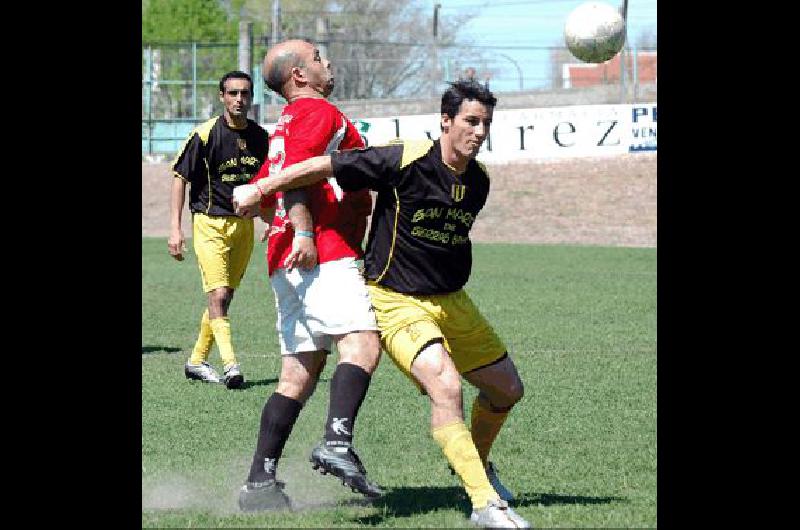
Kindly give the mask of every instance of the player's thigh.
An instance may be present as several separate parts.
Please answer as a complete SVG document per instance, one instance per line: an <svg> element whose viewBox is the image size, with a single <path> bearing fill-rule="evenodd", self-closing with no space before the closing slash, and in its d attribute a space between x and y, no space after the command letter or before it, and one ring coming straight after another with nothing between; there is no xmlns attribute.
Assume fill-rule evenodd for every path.
<svg viewBox="0 0 800 530"><path fill-rule="evenodd" d="M420 384L412 374L411 367L416 357L427 345L441 343L446 350L448 346L447 341L437 322L437 308L427 303L425 299L406 295L375 285L369 285L368 288L378 323L382 346L394 363L422 390Z"/></svg>
<svg viewBox="0 0 800 530"><path fill-rule="evenodd" d="M446 315L440 323L443 332L448 341L448 349L458 370L462 374L496 362L506 355L507 348L488 321L481 313L465 291L461 290L454 293L441 297L440 302Z"/></svg>
<svg viewBox="0 0 800 530"><path fill-rule="evenodd" d="M297 267L291 271L277 269L270 278L271 285L273 290L277 314L276 325L282 354L293 354L321 350L330 351L332 344L332 337L320 331L317 322L310 318L307 312L306 296L309 277L313 276L313 271L303 271Z"/></svg>
<svg viewBox="0 0 800 530"><path fill-rule="evenodd" d="M204 291L209 292L220 287L230 286L229 275L229 263L230 243L226 233L225 219L221 217L212 217L196 213L193 217L193 245L201 273Z"/></svg>
<svg viewBox="0 0 800 530"><path fill-rule="evenodd" d="M435 341L428 344L415 356L410 368L410 372L424 392L428 394L435 403L460 403L461 391L460 377L456 367L442 341Z"/></svg>
<svg viewBox="0 0 800 530"><path fill-rule="evenodd" d="M238 287L247 269L252 253L254 246L254 224L252 219L236 218L230 218L228 235L230 251L228 259L229 275L231 286L234 289Z"/></svg>
<svg viewBox="0 0 800 530"><path fill-rule="evenodd" d="M318 275L308 278L304 299L305 310L309 320L323 333L335 336L339 336L358 331L378 331L376 318L364 280L356 262L353 258L343 258L318 265Z"/></svg>

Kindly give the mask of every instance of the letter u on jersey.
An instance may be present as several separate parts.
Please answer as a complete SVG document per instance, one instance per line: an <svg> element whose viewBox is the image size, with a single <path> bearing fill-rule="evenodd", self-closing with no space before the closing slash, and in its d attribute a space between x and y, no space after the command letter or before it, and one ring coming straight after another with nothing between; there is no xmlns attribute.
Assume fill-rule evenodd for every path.
<svg viewBox="0 0 800 530"><path fill-rule="evenodd" d="M455 202L460 202L464 198L466 190L466 186L461 184L452 184L451 195Z"/></svg>

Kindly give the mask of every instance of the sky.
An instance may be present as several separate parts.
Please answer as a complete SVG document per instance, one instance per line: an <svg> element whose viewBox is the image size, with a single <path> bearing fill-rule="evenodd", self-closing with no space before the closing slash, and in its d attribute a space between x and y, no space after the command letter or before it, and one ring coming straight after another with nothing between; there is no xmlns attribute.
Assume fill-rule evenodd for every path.
<svg viewBox="0 0 800 530"><path fill-rule="evenodd" d="M499 0L493 1L471 0L419 0L420 5L430 4L431 14L435 3L441 3L440 17L443 21L451 16L463 13L476 14L460 31L471 39L474 46L508 46L504 49L484 50L487 56L494 57L488 65L501 71L491 80L491 88L496 91L520 89L520 82L525 90L543 88L549 85L549 51L545 49L529 49L534 47L563 46L563 25L570 11L586 0ZM657 35L657 0L628 0L628 45L634 45L641 34L647 32ZM622 0L606 0L612 6L622 6Z"/></svg>

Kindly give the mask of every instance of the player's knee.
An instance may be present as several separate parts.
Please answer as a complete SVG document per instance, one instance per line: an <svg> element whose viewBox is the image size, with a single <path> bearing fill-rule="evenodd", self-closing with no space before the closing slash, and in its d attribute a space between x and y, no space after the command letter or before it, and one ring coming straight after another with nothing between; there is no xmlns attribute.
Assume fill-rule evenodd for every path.
<svg viewBox="0 0 800 530"><path fill-rule="evenodd" d="M341 341L338 345L340 363L349 363L360 367L369 374L373 374L380 360L380 340L379 335L375 332L358 332L347 337Z"/></svg>
<svg viewBox="0 0 800 530"><path fill-rule="evenodd" d="M457 371L451 366L445 365L441 371L437 374L433 384L436 389L433 395L429 392L432 398L435 394L438 401L451 404L456 403L460 404L462 392L460 377Z"/></svg>
<svg viewBox="0 0 800 530"><path fill-rule="evenodd" d="M308 378L293 378L289 379L281 379L278 384L276 390L279 393L285 396L298 401L304 403L310 395L315 385L316 379Z"/></svg>
<svg viewBox="0 0 800 530"><path fill-rule="evenodd" d="M327 361L327 355L321 354L316 361L313 371L313 377L315 381L319 378L326 365Z"/></svg>
<svg viewBox="0 0 800 530"><path fill-rule="evenodd" d="M493 407L509 409L512 407L522 399L524 395L524 386L522 381L517 377L502 387L502 390L496 398L492 400Z"/></svg>
<svg viewBox="0 0 800 530"><path fill-rule="evenodd" d="M211 292L209 296L209 304L214 312L218 314L227 314L228 308L231 302L233 294L233 290L226 288L219 288Z"/></svg>

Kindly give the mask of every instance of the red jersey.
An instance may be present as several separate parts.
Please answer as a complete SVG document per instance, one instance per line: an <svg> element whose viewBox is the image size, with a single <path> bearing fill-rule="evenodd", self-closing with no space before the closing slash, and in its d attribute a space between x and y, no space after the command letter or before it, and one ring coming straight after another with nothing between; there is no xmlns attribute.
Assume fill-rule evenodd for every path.
<svg viewBox="0 0 800 530"><path fill-rule="evenodd" d="M268 158L251 182L269 177L294 164L315 156L328 154L335 150L344 150L365 147L362 138L352 123L333 105L323 98L301 98L285 106L277 123L274 134L270 137ZM361 245L366 231L367 219L371 212L372 203L369 191L365 189L354 192L344 192L333 177L307 187L309 207L314 223L314 241L317 248L319 264L345 257L363 258ZM291 250L294 228L286 215L281 192L262 200L265 207L276 205L276 212L269 232L267 258L269 275L281 267Z"/></svg>

